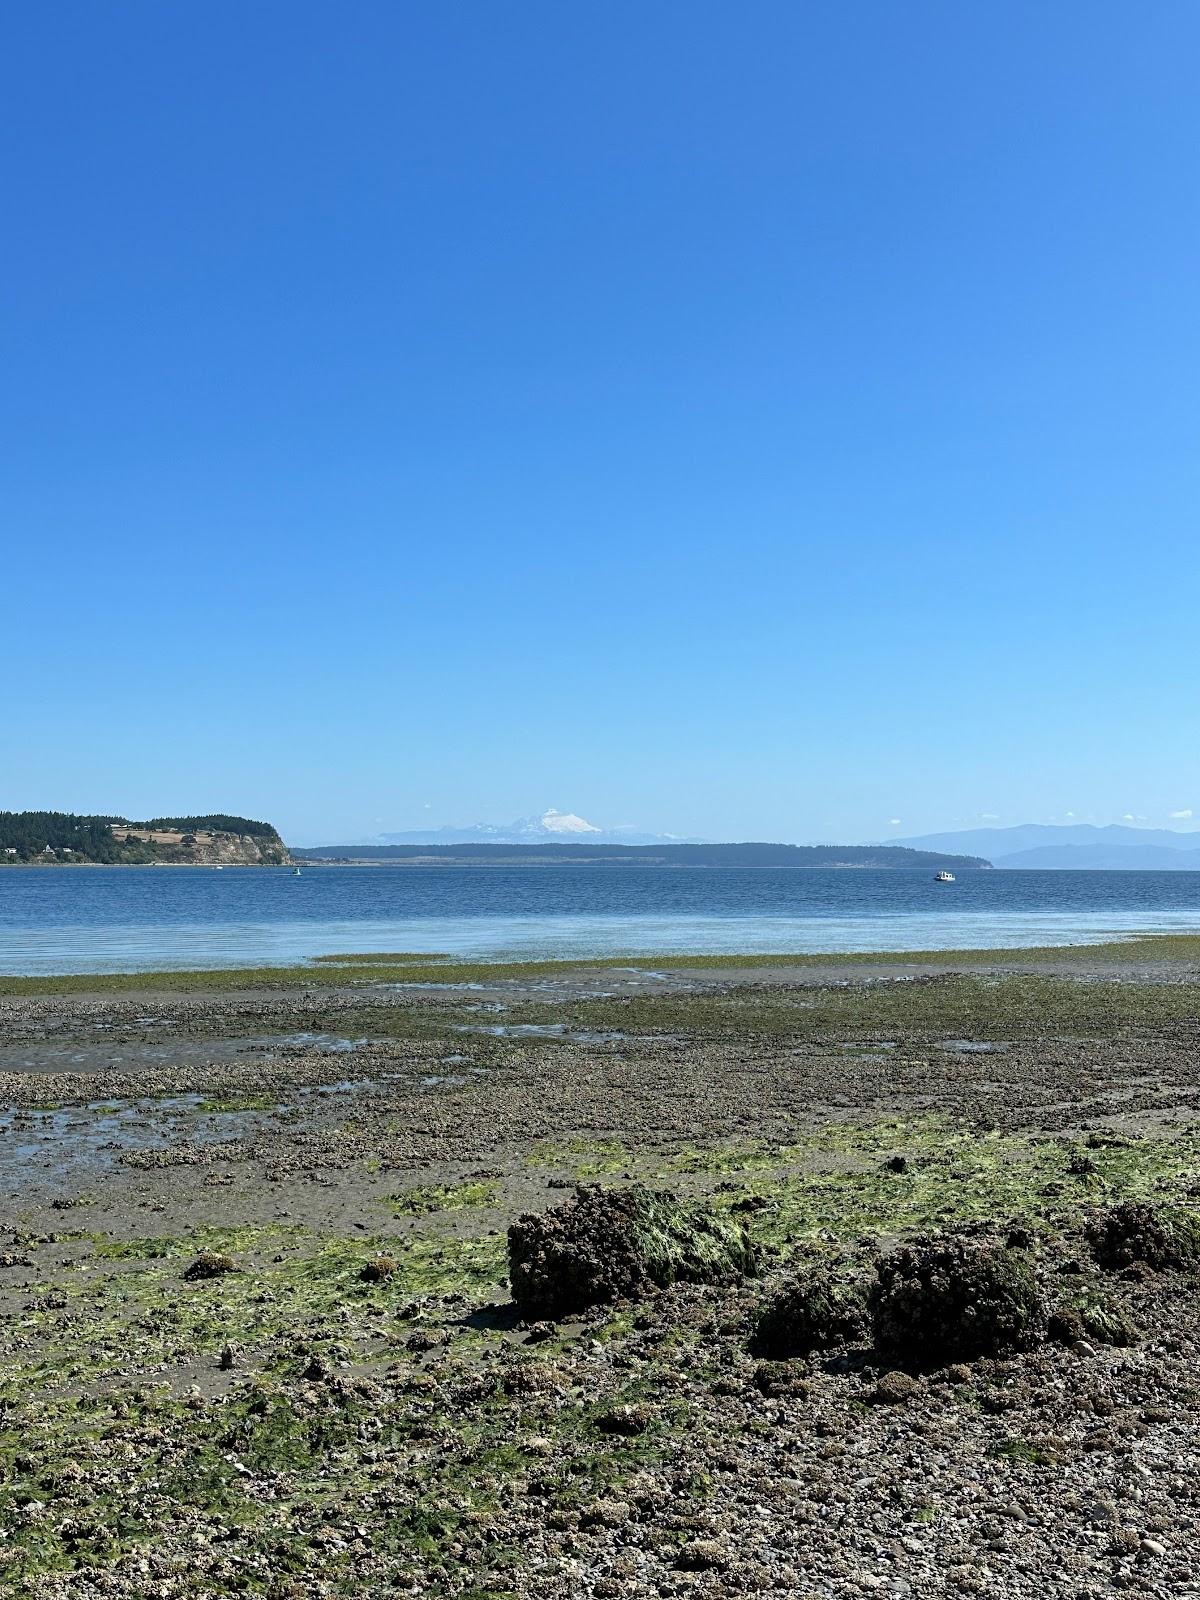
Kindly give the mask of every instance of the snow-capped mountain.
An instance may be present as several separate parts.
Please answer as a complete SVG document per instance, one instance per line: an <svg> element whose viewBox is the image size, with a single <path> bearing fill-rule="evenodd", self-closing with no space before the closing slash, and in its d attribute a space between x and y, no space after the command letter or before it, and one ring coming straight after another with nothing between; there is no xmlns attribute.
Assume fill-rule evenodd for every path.
<svg viewBox="0 0 1200 1600"><path fill-rule="evenodd" d="M603 830L574 813L562 813L550 807L540 818L519 819L516 827L535 836L548 835L599 835Z"/></svg>
<svg viewBox="0 0 1200 1600"><path fill-rule="evenodd" d="M509 825L481 824L461 828L447 827L431 830L414 830L381 834L374 842L386 844L449 844L472 843L526 844L547 841L567 843L577 839L596 844L648 844L672 842L698 842L678 839L674 836L642 833L628 827L607 829L597 826L576 813L550 808L538 815L519 818Z"/></svg>

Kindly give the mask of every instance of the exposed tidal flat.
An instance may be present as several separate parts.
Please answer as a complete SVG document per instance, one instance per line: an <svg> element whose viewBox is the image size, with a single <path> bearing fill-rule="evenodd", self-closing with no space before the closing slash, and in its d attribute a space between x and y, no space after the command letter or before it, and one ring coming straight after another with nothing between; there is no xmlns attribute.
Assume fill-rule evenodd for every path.
<svg viewBox="0 0 1200 1600"><path fill-rule="evenodd" d="M1074 949L488 964L355 952L300 968L6 979L0 1004L0 1588L17 1597L426 1594L436 1596L867 1595L1180 1595L1195 1584L1200 1451L1195 1428L1200 1319L1194 1210L1200 1188L1200 939L1176 935Z"/></svg>

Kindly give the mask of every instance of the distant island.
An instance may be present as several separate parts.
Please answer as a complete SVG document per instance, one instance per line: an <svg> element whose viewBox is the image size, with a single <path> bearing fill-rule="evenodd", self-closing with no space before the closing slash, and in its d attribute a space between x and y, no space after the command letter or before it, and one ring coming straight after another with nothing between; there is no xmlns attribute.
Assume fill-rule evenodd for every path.
<svg viewBox="0 0 1200 1600"><path fill-rule="evenodd" d="M0 812L0 865L135 865L139 864L288 865L291 856L277 831L271 824L226 814L153 818L140 822L114 816L99 816L52 812Z"/></svg>
<svg viewBox="0 0 1200 1600"><path fill-rule="evenodd" d="M532 844L360 845L328 846L292 850L295 859L319 862L401 863L415 865L561 865L713 867L820 869L857 868L965 872L990 869L991 863L980 857L891 846L806 846L760 843L627 845L593 844L577 839L569 843L547 842Z"/></svg>

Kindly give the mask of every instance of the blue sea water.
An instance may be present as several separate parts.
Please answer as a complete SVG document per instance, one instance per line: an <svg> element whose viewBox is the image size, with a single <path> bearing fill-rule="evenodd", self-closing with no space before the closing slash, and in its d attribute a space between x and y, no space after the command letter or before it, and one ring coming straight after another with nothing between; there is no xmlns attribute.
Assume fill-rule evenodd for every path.
<svg viewBox="0 0 1200 1600"><path fill-rule="evenodd" d="M358 951L425 951L494 959L739 952L832 952L1087 943L1144 931L1200 931L1200 872L964 872L953 885L938 885L927 871L544 867L306 867L299 878L284 868L0 868L0 973L26 974L292 963L319 954Z"/></svg>

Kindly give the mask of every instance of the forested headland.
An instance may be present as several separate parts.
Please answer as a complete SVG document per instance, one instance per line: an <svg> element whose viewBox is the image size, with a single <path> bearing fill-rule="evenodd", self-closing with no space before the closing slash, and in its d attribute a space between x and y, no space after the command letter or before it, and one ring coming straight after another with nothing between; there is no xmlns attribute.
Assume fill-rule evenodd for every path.
<svg viewBox="0 0 1200 1600"><path fill-rule="evenodd" d="M272 824L227 814L163 817L140 822L110 815L83 815L52 811L4 811L0 813L0 864L208 864L283 864L289 860L288 850Z"/></svg>

